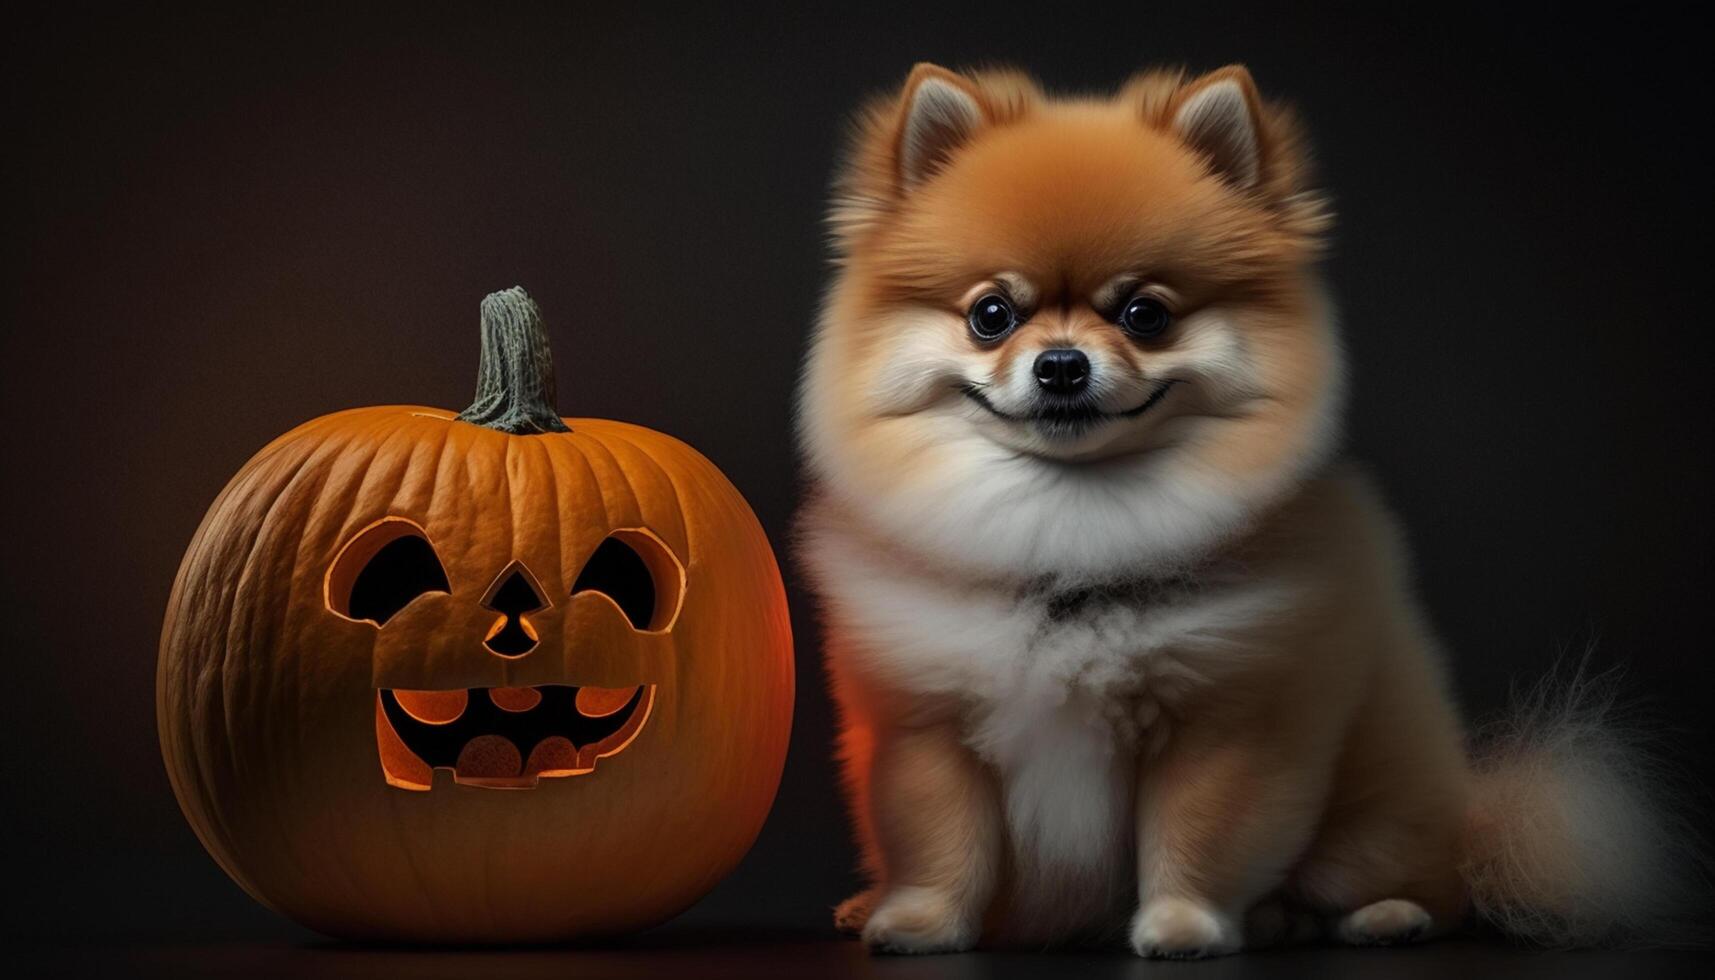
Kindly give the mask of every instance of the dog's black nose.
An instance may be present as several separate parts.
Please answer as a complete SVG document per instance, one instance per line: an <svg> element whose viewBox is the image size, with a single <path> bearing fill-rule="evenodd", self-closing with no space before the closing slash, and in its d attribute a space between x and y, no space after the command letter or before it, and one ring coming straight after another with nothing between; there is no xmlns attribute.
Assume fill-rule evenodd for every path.
<svg viewBox="0 0 1715 980"><path fill-rule="evenodd" d="M1043 389L1057 395L1071 395L1081 390L1088 382L1090 367L1088 358L1081 350L1068 348L1056 348L1043 351L1036 359L1034 365L1035 377Z"/></svg>

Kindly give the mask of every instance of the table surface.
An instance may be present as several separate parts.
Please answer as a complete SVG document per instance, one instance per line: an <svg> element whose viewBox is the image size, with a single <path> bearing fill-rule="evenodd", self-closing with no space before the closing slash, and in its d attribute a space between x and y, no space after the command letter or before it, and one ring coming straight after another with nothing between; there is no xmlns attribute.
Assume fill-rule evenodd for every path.
<svg viewBox="0 0 1715 980"><path fill-rule="evenodd" d="M1311 976L1330 979L1384 977L1394 980L1455 976L1465 980L1490 976L1550 980L1599 978L1704 977L1715 975L1715 955L1701 951L1531 951L1479 940L1452 939L1404 949L1298 948L1193 962L1150 962L1116 951L990 952L924 957L871 956L858 943L821 933L746 926L670 925L640 936L599 947L500 949L432 949L363 946L311 939L295 942L155 942L144 940L84 945L38 945L12 948L28 965L23 976L232 976L255 980L276 977L450 978L705 977L800 977L822 980L847 978L1104 977L1242 978Z"/></svg>

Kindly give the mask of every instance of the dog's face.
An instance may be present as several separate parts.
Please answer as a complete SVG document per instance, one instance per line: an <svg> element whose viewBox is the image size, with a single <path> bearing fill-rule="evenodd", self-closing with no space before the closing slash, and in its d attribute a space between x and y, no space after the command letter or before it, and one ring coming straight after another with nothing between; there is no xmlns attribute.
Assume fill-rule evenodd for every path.
<svg viewBox="0 0 1715 980"><path fill-rule="evenodd" d="M1339 380L1336 344L1311 267L1325 217L1298 185L1301 169L1289 119L1261 106L1242 68L1191 81L1147 75L1110 100L1047 101L1016 75L972 78L920 67L897 102L874 109L833 213L844 260L813 347L803 395L802 430L812 463L829 488L894 532L990 570L1089 575L1182 555L1272 496L1320 455L1330 438Z"/></svg>

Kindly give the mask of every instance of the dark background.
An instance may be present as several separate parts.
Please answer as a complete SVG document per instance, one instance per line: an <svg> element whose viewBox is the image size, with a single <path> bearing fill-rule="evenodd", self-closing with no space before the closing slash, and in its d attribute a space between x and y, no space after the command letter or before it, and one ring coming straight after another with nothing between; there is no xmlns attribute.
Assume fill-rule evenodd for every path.
<svg viewBox="0 0 1715 980"><path fill-rule="evenodd" d="M7 666L3 790L9 929L39 942L226 951L209 964L256 972L245 950L273 950L281 972L358 963L249 901L207 858L179 814L157 753L153 669L161 615L181 553L214 495L256 448L302 420L349 406L405 402L462 408L474 390L477 300L518 282L540 301L555 337L563 412L631 420L682 436L725 469L783 551L798 489L788 412L802 347L827 271L820 216L846 113L868 94L898 84L914 61L1019 63L1057 89L1107 89L1144 65L1248 63L1266 92L1303 108L1341 218L1328 264L1356 370L1349 443L1387 488L1417 553L1422 592L1449 646L1464 704L1481 716L1565 652L1620 666L1695 787L1711 778L1710 494L1707 87L1692 25L1630 6L1620 15L1458 13L1446 8L1248 8L1186 3L716 6L669 12L610 3L449 9L123 12L68 7L11 14L4 43L7 175L0 458L5 475L0 644ZM855 946L823 947L828 908L854 885L829 762L830 721L810 600L788 564L801 682L792 750L773 816L743 867L678 923L641 942L674 969L712 968L707 949L812 949L844 969L864 966ZM1447 946L1389 963L1431 965L1483 951Z"/></svg>

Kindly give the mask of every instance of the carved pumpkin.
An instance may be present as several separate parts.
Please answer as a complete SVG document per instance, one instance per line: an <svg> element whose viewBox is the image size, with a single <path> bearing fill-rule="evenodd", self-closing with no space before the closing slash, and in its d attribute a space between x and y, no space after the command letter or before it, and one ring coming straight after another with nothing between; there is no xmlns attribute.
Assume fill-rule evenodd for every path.
<svg viewBox="0 0 1715 980"><path fill-rule="evenodd" d="M478 400L462 414L418 407L365 407L312 420L274 441L249 461L214 502L183 559L163 628L157 687L159 732L170 777L186 817L220 866L257 899L321 932L350 937L456 942L559 940L643 928L680 912L728 872L753 842L775 794L787 745L793 690L791 638L780 575L762 530L741 496L711 463L677 440L629 423L557 417L546 336L532 301L516 288L484 300Z"/></svg>

